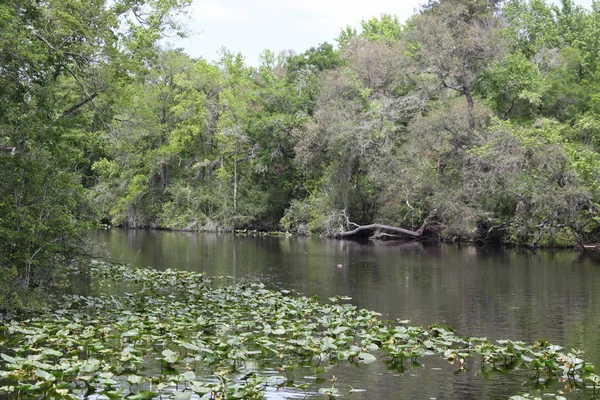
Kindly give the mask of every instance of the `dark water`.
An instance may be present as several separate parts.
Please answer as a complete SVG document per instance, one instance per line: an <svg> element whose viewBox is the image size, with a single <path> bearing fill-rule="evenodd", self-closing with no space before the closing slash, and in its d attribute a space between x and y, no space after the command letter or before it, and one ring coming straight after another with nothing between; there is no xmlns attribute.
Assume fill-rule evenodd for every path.
<svg viewBox="0 0 600 400"><path fill-rule="evenodd" d="M424 246L418 243L402 244L362 244L346 241L332 241L313 238L283 238L144 231L109 230L91 232L93 240L104 245L112 258L158 269L174 268L205 272L209 275L227 275L239 280L260 280L272 288L294 289L307 296L316 295L324 299L337 295L351 296L353 304L382 313L385 318L409 319L419 325L439 324L452 326L460 335L531 341L544 339L567 348L577 348L585 351L585 358L600 368L600 261L596 256L573 251L539 251L447 246ZM506 399L511 395L534 390L535 383L525 372L520 376L482 372L478 360L470 360L467 372L453 374L456 368L435 357L423 359L424 364L402 373L386 370L385 364L377 363L359 368L336 367L323 376L337 376L336 387L341 388L347 398L396 399ZM570 389L567 383L553 382L544 391L582 399L591 399L592 389ZM346 394L349 386L369 390L361 393ZM278 398L289 397L281 393Z"/></svg>

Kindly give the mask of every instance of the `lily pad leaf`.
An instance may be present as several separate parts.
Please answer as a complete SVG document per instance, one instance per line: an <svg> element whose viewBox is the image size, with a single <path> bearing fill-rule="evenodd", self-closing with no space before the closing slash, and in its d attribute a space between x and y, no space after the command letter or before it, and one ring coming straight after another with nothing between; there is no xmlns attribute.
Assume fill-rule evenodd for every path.
<svg viewBox="0 0 600 400"><path fill-rule="evenodd" d="M186 342L182 342L178 344L180 345L179 346L183 347L189 350L195 351L199 351L200 349L200 347L191 343Z"/></svg>
<svg viewBox="0 0 600 400"><path fill-rule="evenodd" d="M193 392L191 391L188 391L184 392L174 392L173 394L173 398L181 400L190 399Z"/></svg>
<svg viewBox="0 0 600 400"><path fill-rule="evenodd" d="M41 369L37 369L36 372L36 376L46 381L52 382L53 381L56 379L54 375Z"/></svg>
<svg viewBox="0 0 600 400"><path fill-rule="evenodd" d="M89 359L84 361L81 369L83 372L87 372L89 373L94 372L98 370L100 366L100 360L96 359Z"/></svg>
<svg viewBox="0 0 600 400"><path fill-rule="evenodd" d="M127 382L133 385L134 384L138 385L143 382L144 378L142 376L136 375L131 375L127 378Z"/></svg>
<svg viewBox="0 0 600 400"><path fill-rule="evenodd" d="M195 379L196 377L195 373L192 371L188 371L186 372L181 374L180 377L182 380L189 381Z"/></svg>
<svg viewBox="0 0 600 400"><path fill-rule="evenodd" d="M41 369L54 369L52 365L49 364L36 361L34 361L33 364L36 368Z"/></svg>
<svg viewBox="0 0 600 400"><path fill-rule="evenodd" d="M175 363L178 359L179 358L177 353L176 353L171 350L167 349L163 351L162 350L163 359L165 362L170 363Z"/></svg>
<svg viewBox="0 0 600 400"><path fill-rule="evenodd" d="M10 356L3 353L2 354L1 352L0 357L9 363L13 364L16 363L16 359L15 358Z"/></svg>
<svg viewBox="0 0 600 400"><path fill-rule="evenodd" d="M333 334L338 335L346 331L350 330L350 328L346 326L342 326L335 328L332 332Z"/></svg>
<svg viewBox="0 0 600 400"><path fill-rule="evenodd" d="M376 357L369 353L361 353L359 356L360 363L361 362L367 364L372 363L376 361Z"/></svg>
<svg viewBox="0 0 600 400"><path fill-rule="evenodd" d="M123 389L121 388L116 390L106 391L102 392L102 394L112 399L118 399L122 397L122 393Z"/></svg>
<svg viewBox="0 0 600 400"><path fill-rule="evenodd" d="M202 396L208 393L212 392L212 388L208 386L202 385L202 383L198 382L190 382L189 385L190 389L200 396Z"/></svg>
<svg viewBox="0 0 600 400"><path fill-rule="evenodd" d="M51 356L60 357L64 354L63 353L59 351L52 349L48 348L44 348L44 349L42 352L42 354Z"/></svg>
<svg viewBox="0 0 600 400"><path fill-rule="evenodd" d="M145 390L133 395L127 396L127 399L132 400L148 400L152 399L157 396L158 393L151 391Z"/></svg>
<svg viewBox="0 0 600 400"><path fill-rule="evenodd" d="M122 334L123 337L135 337L139 336L139 332L137 329L134 329L127 331Z"/></svg>

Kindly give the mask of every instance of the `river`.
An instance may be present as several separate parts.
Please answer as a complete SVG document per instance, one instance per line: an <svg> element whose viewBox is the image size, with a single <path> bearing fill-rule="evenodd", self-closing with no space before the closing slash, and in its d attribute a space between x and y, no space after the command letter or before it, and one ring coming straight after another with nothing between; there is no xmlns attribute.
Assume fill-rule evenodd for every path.
<svg viewBox="0 0 600 400"><path fill-rule="evenodd" d="M94 242L103 246L111 258L136 265L161 269L172 268L230 276L237 280L261 281L271 288L295 290L306 296L315 295L324 300L335 295L350 296L354 305L381 313L385 319L408 319L419 325L438 324L452 326L459 335L531 341L542 339L565 347L585 350L585 359L600 367L600 262L598 256L574 251L537 251L463 246L384 243L362 243L314 238L297 238L125 230L94 231L90 235ZM429 357L419 366L402 373L386 370L385 364L377 363L359 368L339 367L327 372L326 378L336 376L338 384L369 390L367 398L398 399L413 398L460 399L504 398L522 391L531 391L536 382L527 378L516 380L509 375L483 373L476 360L470 362L467 372L459 373L435 357ZM570 390L566 383L556 382L549 384L546 392L563 393L569 398L591 398L591 390ZM365 398L363 393L354 393L349 398ZM292 397L290 393L276 398Z"/></svg>

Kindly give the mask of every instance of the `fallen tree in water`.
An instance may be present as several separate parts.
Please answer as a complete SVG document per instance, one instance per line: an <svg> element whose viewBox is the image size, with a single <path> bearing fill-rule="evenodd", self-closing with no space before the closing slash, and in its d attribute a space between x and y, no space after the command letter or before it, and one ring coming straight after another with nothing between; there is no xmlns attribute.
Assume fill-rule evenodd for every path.
<svg viewBox="0 0 600 400"><path fill-rule="evenodd" d="M425 219L425 220L419 229L415 231L400 227L377 223L364 225L360 225L350 221L345 210L341 212L341 214L345 221L345 226L348 230L351 225L357 227L352 230L340 231L333 234L332 237L343 239L348 238L369 236L369 239L374 240L405 239L422 239L426 230L432 223L429 217Z"/></svg>
<svg viewBox="0 0 600 400"><path fill-rule="evenodd" d="M345 238L361 236L369 232L374 232L370 237L372 239L400 238L407 237L417 239L422 237L426 226L426 224L424 224L416 231L409 230L404 228L381 224L371 224L367 225L359 225L354 229L349 231L336 233L333 237L340 238Z"/></svg>

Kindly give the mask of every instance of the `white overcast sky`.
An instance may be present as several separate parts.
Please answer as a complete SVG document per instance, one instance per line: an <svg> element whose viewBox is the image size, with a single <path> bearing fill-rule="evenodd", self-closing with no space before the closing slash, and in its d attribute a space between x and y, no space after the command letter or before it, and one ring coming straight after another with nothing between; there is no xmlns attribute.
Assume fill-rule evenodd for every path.
<svg viewBox="0 0 600 400"><path fill-rule="evenodd" d="M175 47L183 47L190 56L203 58L211 62L219 59L219 49L224 47L233 52L241 52L245 57L246 64L257 66L259 56L266 48L278 53L283 50L293 50L300 53L323 42L329 42L335 45L335 39L345 25L359 26L361 20L379 16L384 13L397 15L402 22L410 17L424 0L194 0L189 12L190 20L186 23L190 32L188 39L168 39L167 43ZM578 4L590 9L592 0L575 0Z"/></svg>

